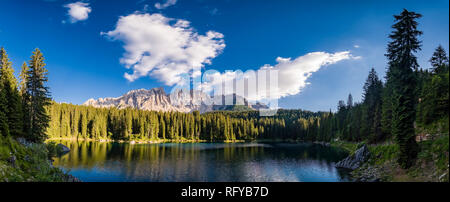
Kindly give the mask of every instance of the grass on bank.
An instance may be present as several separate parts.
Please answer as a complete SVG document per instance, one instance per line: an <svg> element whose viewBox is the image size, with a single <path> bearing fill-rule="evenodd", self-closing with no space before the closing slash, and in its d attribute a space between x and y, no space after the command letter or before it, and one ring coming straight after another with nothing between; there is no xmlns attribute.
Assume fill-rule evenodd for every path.
<svg viewBox="0 0 450 202"><path fill-rule="evenodd" d="M355 171L353 172L361 172L361 169L365 169L369 166L380 168L384 180L389 181L406 181L410 182L419 181L440 181L449 182L449 137L448 133L435 136L435 139L423 141L418 143L420 148L415 164L411 167L407 169L402 169L397 163L399 148L397 144L392 143L388 143L376 145L368 145L371 156L366 166L363 166ZM332 143L330 145L346 149L352 155L365 142L359 143L337 141Z"/></svg>
<svg viewBox="0 0 450 202"><path fill-rule="evenodd" d="M49 152L46 144L30 144L27 146L21 144L11 137L6 137L0 136L0 182L61 182L67 180L67 175L60 169L52 166L49 160Z"/></svg>

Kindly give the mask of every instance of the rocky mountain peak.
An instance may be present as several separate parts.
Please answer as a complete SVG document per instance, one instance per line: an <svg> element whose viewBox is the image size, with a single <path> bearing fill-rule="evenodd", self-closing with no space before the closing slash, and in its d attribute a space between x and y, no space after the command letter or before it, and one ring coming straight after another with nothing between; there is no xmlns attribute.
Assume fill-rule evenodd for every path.
<svg viewBox="0 0 450 202"><path fill-rule="evenodd" d="M148 89L140 89L132 90L119 97L113 98L100 98L96 100L91 98L82 105L98 107L116 107L120 109L130 107L143 110L162 111L168 111L189 112L197 110L202 113L217 110L224 110L229 109L224 104L218 105L213 103L223 103L222 100L233 100L233 105L243 105L251 109L267 108L267 106L259 103L254 105L250 104L242 97L235 95L231 95L211 97L204 92L193 90L190 91L186 90L176 90L170 94L166 94L163 87Z"/></svg>

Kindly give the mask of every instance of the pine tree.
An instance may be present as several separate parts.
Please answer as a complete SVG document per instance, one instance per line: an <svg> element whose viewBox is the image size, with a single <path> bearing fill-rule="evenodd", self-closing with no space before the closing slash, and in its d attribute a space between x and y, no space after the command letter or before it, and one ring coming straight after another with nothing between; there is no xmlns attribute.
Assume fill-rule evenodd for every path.
<svg viewBox="0 0 450 202"><path fill-rule="evenodd" d="M47 75L47 71L45 68L44 57L39 49L35 49L31 57L29 64L29 70L27 71L26 92L27 96L24 98L25 100L27 112L25 121L28 122L29 127L27 137L30 140L36 142L42 142L46 137L46 128L48 127L50 119L45 108L47 106L50 104L49 92L48 87L44 85L48 80Z"/></svg>
<svg viewBox="0 0 450 202"><path fill-rule="evenodd" d="M414 104L415 76L413 70L417 70L418 66L417 60L414 53L420 50L421 42L416 38L423 33L417 29L417 24L416 19L422 16L417 13L407 11L405 8L400 15L394 15L396 23L392 27L394 30L389 37L392 41L388 44L387 55L389 62L389 70L390 76L387 78L392 85L392 93L391 97L392 107L392 132L400 148L400 154L398 162L403 168L407 168L411 166L418 153L418 146L415 140L414 122L415 114Z"/></svg>
<svg viewBox="0 0 450 202"><path fill-rule="evenodd" d="M26 63L27 62L24 62L21 68L20 77L19 75L20 80L20 84L19 94L21 95L22 105L22 114L23 132L24 136L26 136L31 133L30 132L30 128L31 128L29 120L29 102L31 99L29 93L27 89L27 84L29 80L28 76L29 68Z"/></svg>
<svg viewBox="0 0 450 202"><path fill-rule="evenodd" d="M22 65L20 74L19 78L20 78L19 88L20 94L23 98L26 93L27 93L27 88L26 84L28 81L28 74L29 68L26 63L25 61Z"/></svg>
<svg viewBox="0 0 450 202"><path fill-rule="evenodd" d="M436 97L436 101L435 108L436 106L437 115L436 120L443 117L448 116L449 100L449 60L447 56L445 51L442 46L439 46L434 53L430 61L434 69L435 75L433 75L431 82L432 88L433 86L433 91Z"/></svg>
<svg viewBox="0 0 450 202"><path fill-rule="evenodd" d="M432 66L432 68L433 72L437 74L442 73L446 73L444 72L448 71L448 66L449 60L444 49L440 44L436 49L431 59L429 60Z"/></svg>
<svg viewBox="0 0 450 202"><path fill-rule="evenodd" d="M126 130L125 131L125 139L128 140L129 140L132 135L133 130L132 125L132 115L129 109L126 109L125 114L126 112L126 118L124 123L125 125Z"/></svg>
<svg viewBox="0 0 450 202"><path fill-rule="evenodd" d="M376 141L382 138L381 132L380 124L381 120L381 115L376 113L381 113L381 109L377 109L382 106L381 105L382 82L378 77L376 71L372 68L364 85L363 91L362 115L362 119L364 120L361 124L361 134L367 137L368 136L372 142Z"/></svg>
<svg viewBox="0 0 450 202"><path fill-rule="evenodd" d="M6 114L7 108L7 102L5 94L5 91L2 83L0 81L0 135L7 136L9 135L9 131L8 120Z"/></svg>
<svg viewBox="0 0 450 202"><path fill-rule="evenodd" d="M5 50L2 47L0 50L0 82L2 83L5 96L6 100L6 112L7 122L9 127L9 131L11 135L17 137L22 135L23 129L23 124L22 103L20 94L19 94L17 81L14 75L14 70L12 67Z"/></svg>
<svg viewBox="0 0 450 202"><path fill-rule="evenodd" d="M347 108L350 108L348 109L352 108L353 104L353 98L351 94L348 95L347 104Z"/></svg>
<svg viewBox="0 0 450 202"><path fill-rule="evenodd" d="M87 126L88 122L87 118L87 114L86 110L84 110L80 113L80 117L81 121L79 122L80 126L81 136L83 138L87 138L88 134L87 133Z"/></svg>

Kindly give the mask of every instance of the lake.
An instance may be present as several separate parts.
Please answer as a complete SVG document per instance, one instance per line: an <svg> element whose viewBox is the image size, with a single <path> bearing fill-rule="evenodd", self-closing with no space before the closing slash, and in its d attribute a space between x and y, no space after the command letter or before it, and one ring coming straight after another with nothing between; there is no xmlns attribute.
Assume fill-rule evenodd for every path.
<svg viewBox="0 0 450 202"><path fill-rule="evenodd" d="M200 182L232 182L236 181L255 182L331 182L348 181L348 171L336 169L333 164L347 156L346 152L340 149L309 143L179 143L139 144L119 143L115 142L73 141L58 141L72 149L69 153L54 159L54 165L68 171L74 176L85 182L102 182L145 181L149 182L158 181L173 182L177 181Z"/></svg>

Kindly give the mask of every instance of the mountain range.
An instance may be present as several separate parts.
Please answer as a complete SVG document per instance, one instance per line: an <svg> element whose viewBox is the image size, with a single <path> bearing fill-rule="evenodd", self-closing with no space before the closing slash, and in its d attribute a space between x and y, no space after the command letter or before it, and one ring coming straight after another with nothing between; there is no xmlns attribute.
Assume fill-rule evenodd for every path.
<svg viewBox="0 0 450 202"><path fill-rule="evenodd" d="M261 103L251 103L241 96L234 94L218 96L210 96L202 91L194 90L187 90L177 89L171 93L167 94L161 86L160 88L132 90L119 97L114 97L100 98L96 100L91 98L82 105L97 107L115 107L119 109L123 109L129 107L142 110L159 111L169 112L167 111L187 112L198 111L202 113L221 110L233 110L235 111L265 109L269 107Z"/></svg>

